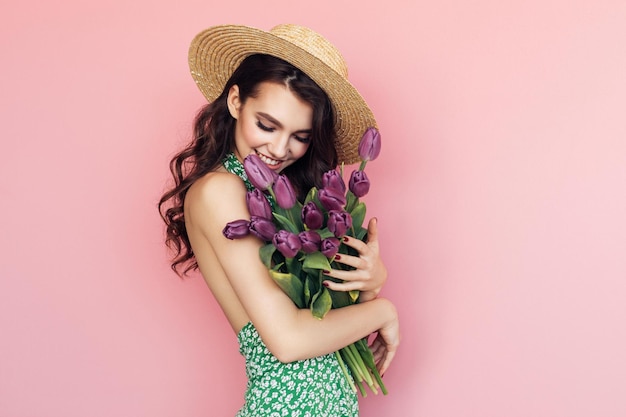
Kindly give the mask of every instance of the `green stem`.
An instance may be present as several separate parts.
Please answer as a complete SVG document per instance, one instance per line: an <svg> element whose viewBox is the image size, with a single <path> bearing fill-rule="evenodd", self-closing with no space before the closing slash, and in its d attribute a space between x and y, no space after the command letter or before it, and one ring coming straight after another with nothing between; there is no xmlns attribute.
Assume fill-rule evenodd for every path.
<svg viewBox="0 0 626 417"><path fill-rule="evenodd" d="M369 347L365 339L361 339L355 343L358 349L361 354L361 358L366 362L366 366L370 369L371 373L374 377L383 394L387 396L388 392L384 384L376 366L373 356Z"/></svg>
<svg viewBox="0 0 626 417"><path fill-rule="evenodd" d="M357 391L356 387L352 378L347 369L339 351L335 351L335 355L337 359L341 369L350 387L355 394Z"/></svg>
<svg viewBox="0 0 626 417"><path fill-rule="evenodd" d="M358 363L352 352L349 346L341 350L346 355L346 361L350 368L356 380L360 382L364 379L363 371L359 368Z"/></svg>
<svg viewBox="0 0 626 417"><path fill-rule="evenodd" d="M357 381L356 383L357 387L358 385L359 391L362 397L367 397L367 392L363 386L362 383Z"/></svg>
<svg viewBox="0 0 626 417"><path fill-rule="evenodd" d="M352 373L354 383L358 388L361 394L361 396L366 397L367 393L364 388L361 382L362 380L358 369L348 349L346 348L341 349L341 353L344 357L345 361L350 369Z"/></svg>
<svg viewBox="0 0 626 417"><path fill-rule="evenodd" d="M359 368L363 370L363 375L366 382L374 391L375 389L371 376L368 369L365 364L362 358L360 353L359 353L355 344L353 344L348 347L352 350L352 353L356 360L358 364Z"/></svg>
<svg viewBox="0 0 626 417"><path fill-rule="evenodd" d="M375 378L377 383L381 390L384 396L388 394L388 392L377 369L375 367L373 371L374 372L372 372Z"/></svg>

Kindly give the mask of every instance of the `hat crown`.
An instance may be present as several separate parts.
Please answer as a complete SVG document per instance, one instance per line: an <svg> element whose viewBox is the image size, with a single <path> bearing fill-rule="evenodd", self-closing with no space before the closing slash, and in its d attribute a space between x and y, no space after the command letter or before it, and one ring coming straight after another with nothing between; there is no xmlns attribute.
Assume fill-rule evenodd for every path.
<svg viewBox="0 0 626 417"><path fill-rule="evenodd" d="M348 77L348 73L347 66L343 57L337 48L326 39L309 28L292 24L281 24L271 29L269 32L278 37L295 45L323 62L346 80Z"/></svg>

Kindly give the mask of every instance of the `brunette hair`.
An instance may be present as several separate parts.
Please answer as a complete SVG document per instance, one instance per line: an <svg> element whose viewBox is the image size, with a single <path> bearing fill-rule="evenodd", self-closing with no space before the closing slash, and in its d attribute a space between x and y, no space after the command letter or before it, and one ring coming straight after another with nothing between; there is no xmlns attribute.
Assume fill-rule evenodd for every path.
<svg viewBox="0 0 626 417"><path fill-rule="evenodd" d="M330 100L321 88L304 73L284 60L269 55L257 54L246 58L234 72L226 84L221 94L216 100L202 108L195 117L193 139L184 149L174 156L170 162L170 170L174 179L174 186L163 194L158 204L159 211L166 225L166 244L174 253L171 268L180 276L198 268L188 236L185 225L183 204L189 187L197 180L209 172L216 170L228 153L232 152L234 145L234 131L236 120L230 115L227 105L228 91L236 84L239 88L239 94L242 104L250 97L257 97L261 82L271 82L285 85L297 96L311 105L313 109L312 131L310 135L311 143L305 155L288 167L283 172L290 179L301 200L312 186L320 186L323 173L337 166L337 155L334 145L335 136L334 123L334 115Z"/></svg>

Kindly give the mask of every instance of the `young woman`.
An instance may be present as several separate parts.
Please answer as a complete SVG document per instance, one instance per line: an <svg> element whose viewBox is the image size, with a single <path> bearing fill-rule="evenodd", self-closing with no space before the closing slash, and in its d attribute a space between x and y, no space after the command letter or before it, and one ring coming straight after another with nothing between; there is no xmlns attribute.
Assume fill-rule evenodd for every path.
<svg viewBox="0 0 626 417"><path fill-rule="evenodd" d="M358 158L357 148L360 137L375 121L365 102L347 80L347 71L341 55L327 40L309 29L293 25L280 25L268 32L242 26L216 26L201 32L192 42L189 58L192 76L210 103L197 114L193 141L170 162L176 185L161 198L159 209L167 225L167 243L175 252L172 268L178 273L199 269L239 340L241 353L246 357L248 384L244 405L237 416L262 415L356 416L359 412L356 396L349 388L333 353L361 338L377 332L372 347L380 372L385 373L399 345L399 328L396 310L391 302L377 296L388 275L379 255L376 220L370 221L368 243L347 237L345 243L357 250L359 256L342 255L337 261L353 267L351 271L332 270L327 274L344 282L325 282L330 289L341 291L361 290L360 303L349 307L331 310L322 321L314 318L309 310L299 310L273 281L258 255L262 242L251 235L243 239L227 240L221 232L229 221L250 217L246 205L246 192L253 187L245 177L241 164L246 155L257 154L273 171L287 174L301 198L313 186L320 186L322 174L341 162L354 163Z"/></svg>

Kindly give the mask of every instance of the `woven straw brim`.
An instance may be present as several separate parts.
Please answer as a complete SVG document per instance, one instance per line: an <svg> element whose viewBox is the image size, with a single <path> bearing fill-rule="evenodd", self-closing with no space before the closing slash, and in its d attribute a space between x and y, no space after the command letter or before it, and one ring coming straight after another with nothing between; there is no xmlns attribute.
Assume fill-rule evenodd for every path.
<svg viewBox="0 0 626 417"><path fill-rule="evenodd" d="M373 113L357 90L343 76L316 57L290 42L271 33L250 27L234 25L223 25L210 28L200 33L193 39L189 51L189 63L192 76L204 96L212 103L222 92L226 83L234 71L246 57L255 54L267 54L283 59L303 71L324 90L331 100L335 114L335 128L337 136L335 145L340 163L352 164L359 161L358 148L359 141L368 127L377 127Z"/></svg>

